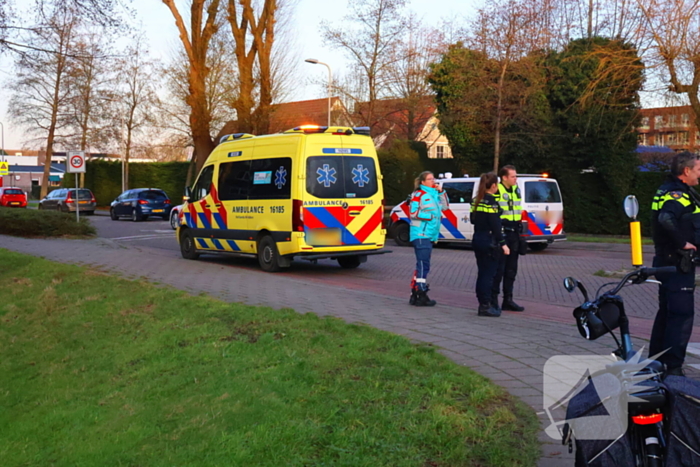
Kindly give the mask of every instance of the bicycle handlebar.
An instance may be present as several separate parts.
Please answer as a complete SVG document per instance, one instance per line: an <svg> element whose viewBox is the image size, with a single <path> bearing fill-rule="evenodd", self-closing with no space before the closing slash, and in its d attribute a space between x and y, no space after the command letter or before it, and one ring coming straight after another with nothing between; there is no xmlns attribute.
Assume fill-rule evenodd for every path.
<svg viewBox="0 0 700 467"><path fill-rule="evenodd" d="M662 267L643 267L635 270L627 274L614 289L605 293L613 295L617 294L628 281L637 275L633 282L637 284L644 282L650 276L662 273L673 273L677 271L677 266L664 266Z"/></svg>

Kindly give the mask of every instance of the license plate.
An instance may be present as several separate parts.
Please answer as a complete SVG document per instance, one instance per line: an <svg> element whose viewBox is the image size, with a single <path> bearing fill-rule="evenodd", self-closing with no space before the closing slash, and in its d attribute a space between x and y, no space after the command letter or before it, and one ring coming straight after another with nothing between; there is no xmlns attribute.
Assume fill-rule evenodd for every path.
<svg viewBox="0 0 700 467"><path fill-rule="evenodd" d="M22 203L18 202L11 202L8 204L13 205L19 205Z"/></svg>
<svg viewBox="0 0 700 467"><path fill-rule="evenodd" d="M87 201L79 201L79 204L86 204L89 202Z"/></svg>
<svg viewBox="0 0 700 467"><path fill-rule="evenodd" d="M306 234L306 243L313 246L336 246L342 244L342 237L340 229L311 229Z"/></svg>
<svg viewBox="0 0 700 467"><path fill-rule="evenodd" d="M153 210L152 211L152 212L157 213L164 212L164 210L162 209L155 209Z"/></svg>

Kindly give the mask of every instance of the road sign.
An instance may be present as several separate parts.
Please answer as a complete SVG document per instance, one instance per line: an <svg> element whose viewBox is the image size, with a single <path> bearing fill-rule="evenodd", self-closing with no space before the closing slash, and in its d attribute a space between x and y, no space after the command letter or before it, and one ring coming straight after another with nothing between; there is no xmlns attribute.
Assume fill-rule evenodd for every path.
<svg viewBox="0 0 700 467"><path fill-rule="evenodd" d="M5 161L0 161L0 176L8 175L9 173L9 163Z"/></svg>
<svg viewBox="0 0 700 467"><path fill-rule="evenodd" d="M85 155L84 151L68 151L67 154L67 165L66 165L68 173L82 173L86 172L85 163Z"/></svg>

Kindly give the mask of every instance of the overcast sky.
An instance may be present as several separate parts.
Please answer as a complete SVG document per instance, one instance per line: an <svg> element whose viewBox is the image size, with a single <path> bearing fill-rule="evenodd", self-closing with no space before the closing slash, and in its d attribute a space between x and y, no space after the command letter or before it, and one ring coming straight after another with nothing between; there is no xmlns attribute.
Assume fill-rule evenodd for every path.
<svg viewBox="0 0 700 467"><path fill-rule="evenodd" d="M306 84L314 78L327 82L327 69L323 66L304 63L305 58L315 58L330 65L335 77L343 71L346 62L341 52L332 49L322 42L319 33L320 22L324 20L339 24L348 13L347 0L297 0L293 21L296 38L293 46L299 59L299 65L297 71L297 85L290 100L312 99L327 96L322 86ZM160 0L133 0L132 4L137 12L136 22L142 23L150 44L150 51L153 56L167 61L171 55L171 50L180 45L172 14ZM409 9L422 17L425 24L438 27L446 17L457 22L472 16L477 8L482 4L482 0L413 0L409 5ZM9 93L3 86L0 90L0 121L4 126L4 144L6 148L16 149L20 148L25 138L10 121L6 113ZM0 79L4 84L11 75L12 56L0 56Z"/></svg>

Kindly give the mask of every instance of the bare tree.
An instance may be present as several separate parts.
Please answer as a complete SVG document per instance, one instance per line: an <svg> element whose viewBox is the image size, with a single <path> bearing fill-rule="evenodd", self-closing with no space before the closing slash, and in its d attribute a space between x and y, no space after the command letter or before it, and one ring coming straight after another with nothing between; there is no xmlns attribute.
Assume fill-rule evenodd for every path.
<svg viewBox="0 0 700 467"><path fill-rule="evenodd" d="M549 12L543 8L542 4L528 2L520 0L490 0L479 12L472 26L472 32L468 42L473 49L481 51L497 63L498 69L493 86L496 97L493 115L494 153L494 170L498 170L500 162L501 140L501 132L509 114L503 110L506 102L505 95L513 90L512 83L506 79L514 66L525 66L524 70L519 70L517 74L523 74L530 65L529 60L522 60L533 52L544 48L550 41L549 31L544 27ZM519 92L525 93L529 91L529 87L519 87Z"/></svg>
<svg viewBox="0 0 700 467"><path fill-rule="evenodd" d="M357 75L346 79L353 86L345 88L344 95L356 103L367 102L362 118L365 125L370 125L374 118L375 102L386 94L390 80L389 71L397 56L396 50L405 31L406 22L403 12L406 0L352 0L349 4L349 8L352 13L345 19L343 25L334 27L327 23L322 24L321 29L324 39L333 47L342 50L351 61L351 76L356 71Z"/></svg>
<svg viewBox="0 0 700 467"><path fill-rule="evenodd" d="M238 76L239 80L238 97L234 105L237 116L237 130L241 132L268 133L269 127L270 107L272 103L275 86L274 81L273 47L275 42L276 26L280 3L276 0L263 0L262 5L257 12L252 0L228 0L228 18L235 46L234 51L238 66ZM257 107L255 95L257 90Z"/></svg>
<svg viewBox="0 0 700 467"><path fill-rule="evenodd" d="M653 44L647 56L651 66L658 65L664 72L663 80L668 83L671 92L682 96L688 100L695 116L695 126L700 129L700 0L636 0L644 14L648 28L647 33Z"/></svg>
<svg viewBox="0 0 700 467"><path fill-rule="evenodd" d="M67 125L66 107L70 96L69 91L64 84L67 71L69 58L72 54L78 21L74 11L70 9L58 9L50 12L40 26L33 28L25 41L29 48L26 52L18 56L16 67L18 71L16 78L9 88L14 92L9 106L13 120L26 126L30 133L44 133L46 137L46 157L41 192L42 198L47 194L53 149L58 130Z"/></svg>
<svg viewBox="0 0 700 467"><path fill-rule="evenodd" d="M187 103L190 108L190 115L189 119L195 151L196 169L200 169L215 146L211 136L211 115L207 102L207 89L206 84L209 71L206 62L211 40L218 28L217 16L219 12L220 0L192 0L190 4L190 24L187 26L174 0L161 0L169 8L174 18L184 50L187 56L189 65Z"/></svg>
<svg viewBox="0 0 700 467"><path fill-rule="evenodd" d="M129 171L129 163L133 142L136 136L147 127L154 123L154 110L158 105L158 99L155 88L157 81L153 79L156 74L156 63L149 58L141 38L137 38L133 44L127 48L125 57L119 60L116 67L119 90L116 94L116 99L121 129L123 133L123 145L125 153L124 164L123 190L128 189Z"/></svg>

